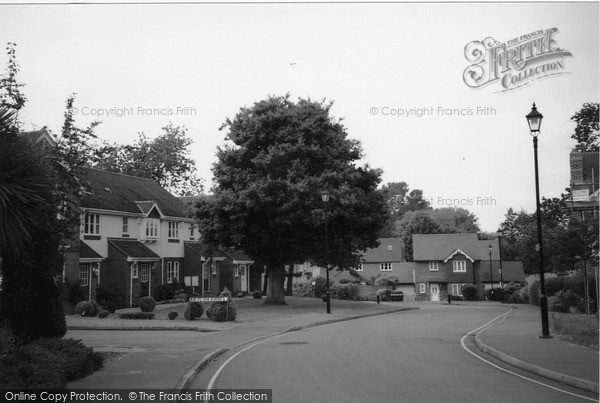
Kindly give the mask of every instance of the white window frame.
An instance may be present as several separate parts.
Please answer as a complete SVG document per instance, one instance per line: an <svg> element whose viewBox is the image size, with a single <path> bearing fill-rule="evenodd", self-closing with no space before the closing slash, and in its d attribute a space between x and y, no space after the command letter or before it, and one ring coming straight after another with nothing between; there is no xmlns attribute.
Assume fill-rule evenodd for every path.
<svg viewBox="0 0 600 403"><path fill-rule="evenodd" d="M169 221L168 224L168 238L171 239L178 239L179 237L179 223L175 221Z"/></svg>
<svg viewBox="0 0 600 403"><path fill-rule="evenodd" d="M455 283L451 285L452 289L452 295L458 296L462 296L461 292L461 288L462 288L461 284Z"/></svg>
<svg viewBox="0 0 600 403"><path fill-rule="evenodd" d="M217 268L216 261L212 260L211 263L211 273L212 275L216 275L217 273Z"/></svg>
<svg viewBox="0 0 600 403"><path fill-rule="evenodd" d="M420 283L419 286L419 290L421 294L425 294L426 292L426 284L424 283Z"/></svg>
<svg viewBox="0 0 600 403"><path fill-rule="evenodd" d="M122 217L122 233L125 234L129 234L129 222L128 217Z"/></svg>
<svg viewBox="0 0 600 403"><path fill-rule="evenodd" d="M79 285L82 286L89 286L90 274L90 267L88 264L84 264L79 266L80 270L79 271Z"/></svg>
<svg viewBox="0 0 600 403"><path fill-rule="evenodd" d="M168 262L167 263L167 283L173 283L173 278L177 279L178 282L179 280L179 261L170 261Z"/></svg>
<svg viewBox="0 0 600 403"><path fill-rule="evenodd" d="M146 220L146 226L145 230L146 238L158 238L158 235L159 219L149 218Z"/></svg>
<svg viewBox="0 0 600 403"><path fill-rule="evenodd" d="M239 267L241 265L235 264L234 267L234 275L237 279L238 278L240 274Z"/></svg>
<svg viewBox="0 0 600 403"><path fill-rule="evenodd" d="M191 225L190 226L190 238L194 238L194 236L195 228L193 224Z"/></svg>
<svg viewBox="0 0 600 403"><path fill-rule="evenodd" d="M137 263L134 263L132 266L132 278L136 279L139 278L139 268Z"/></svg>
<svg viewBox="0 0 600 403"><path fill-rule="evenodd" d="M439 265L437 261L430 261L429 264L429 271L439 271Z"/></svg>
<svg viewBox="0 0 600 403"><path fill-rule="evenodd" d="M147 264L142 264L142 266L139 271L140 281L140 282L145 283L149 282L149 280L151 268L150 264L145 263Z"/></svg>
<svg viewBox="0 0 600 403"><path fill-rule="evenodd" d="M467 267L466 262L465 260L456 260L454 261L453 262L453 272L458 273L463 273L467 271Z"/></svg>
<svg viewBox="0 0 600 403"><path fill-rule="evenodd" d="M392 267L392 263L388 262L386 263L380 263L380 271L392 271L393 265Z"/></svg>
<svg viewBox="0 0 600 403"><path fill-rule="evenodd" d="M100 227L99 218L100 218L99 214L87 213L86 212L84 220L84 234L93 235L100 235Z"/></svg>

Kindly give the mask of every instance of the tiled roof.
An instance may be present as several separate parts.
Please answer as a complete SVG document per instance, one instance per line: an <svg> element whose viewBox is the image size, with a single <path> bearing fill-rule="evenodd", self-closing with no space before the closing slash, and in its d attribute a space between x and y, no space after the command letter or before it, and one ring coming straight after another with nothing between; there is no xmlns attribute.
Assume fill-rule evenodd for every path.
<svg viewBox="0 0 600 403"><path fill-rule="evenodd" d="M47 145L52 146L56 145L56 141L52 137L46 127L45 125L42 129L38 130L22 132L18 133L18 137L25 139L33 144L37 144L39 142L43 142Z"/></svg>
<svg viewBox="0 0 600 403"><path fill-rule="evenodd" d="M449 257L454 252L459 249L474 260L480 260L480 247L478 243L477 234L473 233L462 233L460 234L414 234L412 239L413 243L413 261L442 261Z"/></svg>
<svg viewBox="0 0 600 403"><path fill-rule="evenodd" d="M160 258L159 256L139 241L135 240L109 239L108 242L112 244L117 248L123 253L130 258Z"/></svg>
<svg viewBox="0 0 600 403"><path fill-rule="evenodd" d="M207 246L199 242L195 241L184 241L184 245L197 254L202 257L207 258L207 259L211 257ZM212 253L212 257L217 258L224 258L225 254L221 250L217 248L213 248Z"/></svg>
<svg viewBox="0 0 600 403"><path fill-rule="evenodd" d="M222 251L234 261L238 261L253 262L253 260L242 251L233 249L225 249Z"/></svg>
<svg viewBox="0 0 600 403"><path fill-rule="evenodd" d="M102 259L103 257L92 249L91 247L84 242L80 240L79 253L79 258L82 259Z"/></svg>
<svg viewBox="0 0 600 403"><path fill-rule="evenodd" d="M497 238L492 240L478 240L479 256L482 261L486 261L489 260L489 245L493 246L492 247L492 260L500 260L499 247L499 243Z"/></svg>
<svg viewBox="0 0 600 403"><path fill-rule="evenodd" d="M505 284L512 281L519 282L525 282L525 277L522 262L518 261L502 261L502 279ZM480 264L480 277L482 282L490 282L490 270L489 261L482 261ZM492 261L492 270L494 283L500 282L500 266L499 261Z"/></svg>
<svg viewBox="0 0 600 403"><path fill-rule="evenodd" d="M185 212L186 206L156 182L150 179L142 178L90 168L82 168L82 180L89 183L91 187L91 194L83 198L81 206L85 208L94 208L133 213L139 213L155 203L165 216L186 218Z"/></svg>
<svg viewBox="0 0 600 403"><path fill-rule="evenodd" d="M402 262L404 259L403 247L401 238L381 238L377 240L381 243L377 248L371 248L366 250L365 254L361 259L364 263L392 262Z"/></svg>

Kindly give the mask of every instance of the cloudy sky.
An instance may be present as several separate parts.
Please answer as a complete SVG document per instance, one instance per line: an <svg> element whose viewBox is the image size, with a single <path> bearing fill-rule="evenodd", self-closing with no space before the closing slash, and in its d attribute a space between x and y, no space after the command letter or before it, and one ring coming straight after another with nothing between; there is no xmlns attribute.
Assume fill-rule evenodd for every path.
<svg viewBox="0 0 600 403"><path fill-rule="evenodd" d="M383 182L406 181L412 189L422 189L433 207L466 207L477 215L483 231L495 231L509 207L534 211L535 201L532 141L524 118L534 101L544 116L539 151L541 194L547 197L558 196L569 183L568 155L575 143L569 138L575 126L569 119L586 102L599 102L599 8L597 3L475 3L208 4L0 5L0 43L17 42L17 56L28 102L21 116L27 130L48 126L55 134L61 130L65 101L70 94L77 93L78 125L85 126L97 118L103 121L96 133L104 140L132 143L140 131L155 137L168 122L187 127L200 176L210 183L216 147L224 142L224 132L217 130L227 117L233 117L239 109L272 94L334 101L333 115L343 118L350 137L361 140L367 164L384 169ZM517 58L498 69L498 79L476 88L466 85L464 72L478 61L465 58L465 47L474 41L496 42L498 59L517 44L524 59L538 55L535 49L544 49L547 30L552 29L551 55L535 58L525 69ZM491 56L484 51L483 71L487 70ZM4 68L7 58L2 52L0 66ZM527 46L529 40L536 41L538 48Z"/></svg>

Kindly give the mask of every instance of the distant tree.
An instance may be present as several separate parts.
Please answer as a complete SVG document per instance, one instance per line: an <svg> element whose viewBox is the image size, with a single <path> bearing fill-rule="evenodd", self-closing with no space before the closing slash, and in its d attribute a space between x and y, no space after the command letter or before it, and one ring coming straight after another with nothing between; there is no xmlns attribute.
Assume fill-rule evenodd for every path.
<svg viewBox="0 0 600 403"><path fill-rule="evenodd" d="M202 182L197 176L195 161L189 157L189 147L193 141L187 136L187 128L180 126L175 126L170 123L163 128L164 133L153 139L149 139L144 133L140 133L138 138L133 145L126 145L112 144L105 142L95 150L93 166L114 172L152 179L175 195L194 195L201 194L203 190Z"/></svg>
<svg viewBox="0 0 600 403"><path fill-rule="evenodd" d="M17 75L20 71L20 67L16 59L16 43L8 42L6 47L8 58L7 66L5 72L0 77L0 105L15 112L14 121L15 125L19 126L18 117L19 112L26 103L27 99L21 91L25 84L17 82Z"/></svg>
<svg viewBox="0 0 600 403"><path fill-rule="evenodd" d="M431 217L426 211L416 211L414 212L406 212L403 217L397 224L397 230L403 243L406 261L412 261L413 259L412 234L435 234L443 232L440 227Z"/></svg>
<svg viewBox="0 0 600 403"><path fill-rule="evenodd" d="M379 237L394 237L399 235L395 230L396 222L402 219L403 215L409 211L414 211L431 209L427 200L423 198L423 194L422 190L416 189L409 191L409 185L405 182L393 182L382 186L381 191L387 204L389 216L386 225L382 230Z"/></svg>
<svg viewBox="0 0 600 403"><path fill-rule="evenodd" d="M599 103L585 103L582 108L571 117L571 120L577 123L575 131L571 136L571 138L577 141L577 146L581 151L590 152L599 152L599 137L600 133L599 126Z"/></svg>
<svg viewBox="0 0 600 403"><path fill-rule="evenodd" d="M359 264L361 252L377 245L377 236L386 219L385 202L377 188L381 174L380 170L356 166L362 155L359 141L348 139L345 127L330 116L331 104L301 99L296 102L290 101L289 96L279 97L272 96L247 108L242 108L232 120L228 119L223 127L228 129L227 144L216 151L218 160L212 169L215 177L214 199L201 201L197 207L197 218L204 240L211 244L235 247L245 251L255 260L265 263L269 281L265 304L285 304L284 295L285 263L297 261L310 261L329 270L335 267L343 269L355 267ZM325 189L331 193L330 201L325 205L321 200L320 191Z"/></svg>
<svg viewBox="0 0 600 403"><path fill-rule="evenodd" d="M476 233L481 231L477 222L478 218L471 212L463 208L444 207L446 208L438 208L426 211L427 213L433 221L437 223L440 228L440 233Z"/></svg>

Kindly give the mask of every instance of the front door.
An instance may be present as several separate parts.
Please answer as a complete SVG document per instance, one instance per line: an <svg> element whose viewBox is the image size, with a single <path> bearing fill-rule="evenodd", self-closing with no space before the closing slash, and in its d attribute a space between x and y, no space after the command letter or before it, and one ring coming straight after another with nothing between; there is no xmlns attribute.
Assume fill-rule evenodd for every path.
<svg viewBox="0 0 600 403"><path fill-rule="evenodd" d="M241 288L240 288L242 292L248 292L247 270L247 265L242 264L239 268L239 272L240 278Z"/></svg>
<svg viewBox="0 0 600 403"><path fill-rule="evenodd" d="M440 295L440 289L439 284L435 283L431 283L433 284L430 284L430 295L431 301L439 301Z"/></svg>

